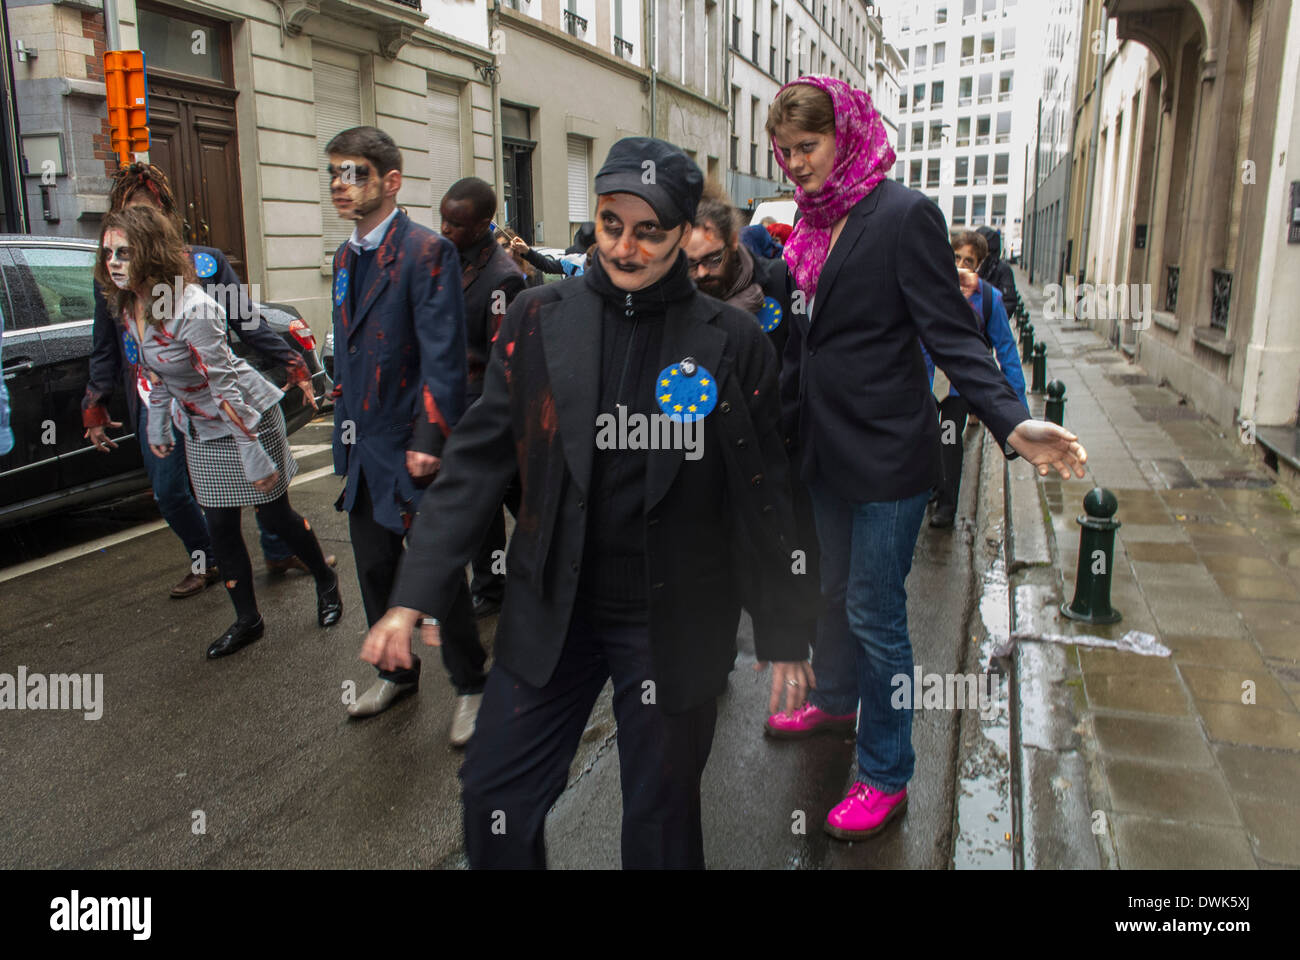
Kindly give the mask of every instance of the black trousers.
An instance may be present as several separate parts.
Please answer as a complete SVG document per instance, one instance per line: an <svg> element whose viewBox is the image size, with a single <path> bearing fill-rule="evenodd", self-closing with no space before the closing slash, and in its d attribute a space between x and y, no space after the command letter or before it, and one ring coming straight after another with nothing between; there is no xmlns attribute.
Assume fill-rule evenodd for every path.
<svg viewBox="0 0 1300 960"><path fill-rule="evenodd" d="M964 456L964 432L970 410L970 403L961 396L951 394L939 404L942 476L934 512L939 515L954 516L957 508Z"/></svg>
<svg viewBox="0 0 1300 960"><path fill-rule="evenodd" d="M373 626L388 609L390 595L403 551L403 537L373 520L373 502L362 471L359 488L349 519L349 528L359 583L368 624ZM463 579L450 610L440 614L442 660L458 695L479 693L484 689L486 653L480 642L467 585ZM418 682L421 666L420 658L415 654L413 668L379 672L380 677L399 683Z"/></svg>
<svg viewBox="0 0 1300 960"><path fill-rule="evenodd" d="M490 673L473 735L461 771L466 849L472 868L545 868L544 818L564 789L571 764L593 706L607 678L613 679L623 803L622 862L624 869L704 868L700 782L711 748L716 718L715 700L680 714L666 715L654 701L649 631L646 625L594 625L575 615L556 672L543 688L532 687L497 664Z"/></svg>
<svg viewBox="0 0 1300 960"><path fill-rule="evenodd" d="M504 595L505 575L493 571L494 553L499 550L504 551L506 544L504 511L499 509L495 515L479 554L473 560L470 590L472 597L500 603ZM520 503L521 491L517 473L506 491L503 501L504 508L509 510L512 516L517 517Z"/></svg>

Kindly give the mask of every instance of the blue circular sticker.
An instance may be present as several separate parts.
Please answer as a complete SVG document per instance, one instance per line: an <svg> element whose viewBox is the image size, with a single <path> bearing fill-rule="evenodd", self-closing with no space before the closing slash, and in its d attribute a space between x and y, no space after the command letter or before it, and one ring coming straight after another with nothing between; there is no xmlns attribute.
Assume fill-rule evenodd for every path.
<svg viewBox="0 0 1300 960"><path fill-rule="evenodd" d="M130 332L124 329L122 335L124 353L127 360L130 364L134 365L139 362L139 354L136 342Z"/></svg>
<svg viewBox="0 0 1300 960"><path fill-rule="evenodd" d="M341 305L346 297L348 288L348 272L346 268L340 268L335 276L333 291L333 296L335 305Z"/></svg>
<svg viewBox="0 0 1300 960"><path fill-rule="evenodd" d="M778 301L771 297L766 297L757 314L758 321L764 332L771 332L777 328L781 322L783 314L782 309Z"/></svg>
<svg viewBox="0 0 1300 960"><path fill-rule="evenodd" d="M212 277L216 274L218 267L216 259L212 255L205 253L198 253L194 255L194 264L197 275L200 279L208 279Z"/></svg>
<svg viewBox="0 0 1300 960"><path fill-rule="evenodd" d="M689 357L664 369L659 375L656 386L656 400L661 410L671 419L692 422L707 416L714 408L717 402L717 388L712 373Z"/></svg>

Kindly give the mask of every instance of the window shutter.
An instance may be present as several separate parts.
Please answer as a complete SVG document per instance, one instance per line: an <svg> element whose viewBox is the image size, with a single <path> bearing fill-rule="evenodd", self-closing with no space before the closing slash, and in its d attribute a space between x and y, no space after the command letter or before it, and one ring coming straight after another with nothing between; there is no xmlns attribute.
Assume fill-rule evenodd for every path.
<svg viewBox="0 0 1300 960"><path fill-rule="evenodd" d="M431 166L431 192L433 208L436 214L443 198L451 186L462 177L460 95L430 86L428 93L428 123Z"/></svg>
<svg viewBox="0 0 1300 960"><path fill-rule="evenodd" d="M567 164L568 186L568 218L571 223L580 223L591 219L589 191L588 140L571 135L568 138L568 157Z"/></svg>
<svg viewBox="0 0 1300 960"><path fill-rule="evenodd" d="M331 201L329 175L326 170L329 161L324 149L333 136L342 131L362 124L360 70L314 59L313 64L318 162L322 218L322 242L325 254L331 255L352 235L353 223L339 217Z"/></svg>

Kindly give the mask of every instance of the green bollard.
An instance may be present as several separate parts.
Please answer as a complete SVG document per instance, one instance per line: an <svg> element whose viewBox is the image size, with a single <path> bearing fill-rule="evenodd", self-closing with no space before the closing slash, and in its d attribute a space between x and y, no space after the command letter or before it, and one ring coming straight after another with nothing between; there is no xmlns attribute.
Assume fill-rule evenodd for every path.
<svg viewBox="0 0 1300 960"><path fill-rule="evenodd" d="M1021 332L1021 340L1020 344L1022 365L1031 361L1034 344L1034 329L1032 324L1027 323Z"/></svg>
<svg viewBox="0 0 1300 960"><path fill-rule="evenodd" d="M1045 343L1039 342L1033 347L1032 370L1032 393L1041 394L1045 391L1046 369L1046 348Z"/></svg>
<svg viewBox="0 0 1300 960"><path fill-rule="evenodd" d="M1047 420L1063 427L1063 416L1065 401L1064 395L1066 391L1066 385L1058 379L1048 383L1046 390L1048 397L1046 401L1044 415Z"/></svg>
<svg viewBox="0 0 1300 960"><path fill-rule="evenodd" d="M1121 613L1111 607L1110 598L1115 532L1122 524L1113 518L1118 506L1117 499L1109 490L1097 486L1086 495L1083 502L1086 516L1077 517L1081 528L1075 593L1073 600L1060 606L1062 613L1070 619L1097 624L1115 623L1121 619Z"/></svg>

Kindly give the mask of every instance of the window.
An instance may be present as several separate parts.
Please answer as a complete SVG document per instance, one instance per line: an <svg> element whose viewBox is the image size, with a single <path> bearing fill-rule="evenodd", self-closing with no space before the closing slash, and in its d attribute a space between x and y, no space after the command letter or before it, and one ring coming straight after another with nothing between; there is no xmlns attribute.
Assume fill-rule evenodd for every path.
<svg viewBox="0 0 1300 960"><path fill-rule="evenodd" d="M965 77L960 79L959 84L959 92L958 103L959 107L965 107L970 105L972 101L973 81L973 77Z"/></svg>
<svg viewBox="0 0 1300 960"><path fill-rule="evenodd" d="M926 188L934 188L940 186L940 162L938 158L927 159L926 174Z"/></svg>
<svg viewBox="0 0 1300 960"><path fill-rule="evenodd" d="M571 226L587 221L592 214L589 192L590 177L589 170L590 141L584 137L568 134L567 141L568 219Z"/></svg>
<svg viewBox="0 0 1300 960"><path fill-rule="evenodd" d="M919 71L924 69L927 65L927 59L928 51L926 46L920 46L915 49L913 59L913 68Z"/></svg>
<svg viewBox="0 0 1300 960"><path fill-rule="evenodd" d="M897 148L896 152L900 153L905 151L906 147L906 125L904 125L898 129L897 144Z"/></svg>
<svg viewBox="0 0 1300 960"><path fill-rule="evenodd" d="M909 186L913 188L919 188L921 184L922 161L913 159L910 163L909 176Z"/></svg>
<svg viewBox="0 0 1300 960"><path fill-rule="evenodd" d="M899 112L906 112L908 108L908 91L905 89L901 89L899 96Z"/></svg>
<svg viewBox="0 0 1300 960"><path fill-rule="evenodd" d="M1011 131L1012 115L1010 111L999 113L997 117L996 142L1001 143L1006 143L1010 141L1011 137Z"/></svg>
<svg viewBox="0 0 1300 960"><path fill-rule="evenodd" d="M996 14L997 0L983 0L983 11L984 19L989 19L991 15Z"/></svg>
<svg viewBox="0 0 1300 960"><path fill-rule="evenodd" d="M913 106L914 111L920 111L926 108L924 106L926 91L926 84L920 83L914 85L912 94Z"/></svg>
<svg viewBox="0 0 1300 960"><path fill-rule="evenodd" d="M933 65L937 67L945 63L946 53L946 43L940 42L934 45L933 55L932 59Z"/></svg>
<svg viewBox="0 0 1300 960"><path fill-rule="evenodd" d="M931 83L930 101L931 109L937 109L943 105L944 97L944 81L935 81Z"/></svg>
<svg viewBox="0 0 1300 960"><path fill-rule="evenodd" d="M976 127L976 145L985 145L989 142L991 118L987 115L978 117Z"/></svg>
<svg viewBox="0 0 1300 960"><path fill-rule="evenodd" d="M1012 98L1013 81L1014 73L1008 71L1000 73L999 82L999 102L1009 102Z"/></svg>
<svg viewBox="0 0 1300 960"><path fill-rule="evenodd" d="M993 99L992 93L993 85L993 73L986 73L979 76L978 99L978 103L983 104L991 103Z"/></svg>
<svg viewBox="0 0 1300 960"><path fill-rule="evenodd" d="M969 158L964 156L955 158L954 181L954 185L959 186L964 186L968 185L969 177Z"/></svg>
<svg viewBox="0 0 1300 960"><path fill-rule="evenodd" d="M963 5L963 22L967 18L976 16L977 0L964 0Z"/></svg>
<svg viewBox="0 0 1300 960"><path fill-rule="evenodd" d="M900 49L898 52L903 64L904 70L909 69L910 63L910 51L907 49Z"/></svg>
<svg viewBox="0 0 1300 960"><path fill-rule="evenodd" d="M971 126L971 121L970 117L958 118L956 140L957 147L964 147L970 145Z"/></svg>
<svg viewBox="0 0 1300 960"><path fill-rule="evenodd" d="M951 223L953 225L965 225L966 221L966 197L962 196L955 196L953 200Z"/></svg>
<svg viewBox="0 0 1300 960"><path fill-rule="evenodd" d="M924 124L920 122L912 123L912 128L911 149L918 150L924 148Z"/></svg>
<svg viewBox="0 0 1300 960"><path fill-rule="evenodd" d="M962 38L961 55L960 65L965 66L973 63L975 54L975 40L973 35Z"/></svg>
<svg viewBox="0 0 1300 960"><path fill-rule="evenodd" d="M223 69L225 39L206 19L183 17L181 11L168 11L166 15L149 10L141 10L138 16L138 41L147 58L148 66L202 77L212 80L226 82ZM204 39L201 47L198 41L200 36Z"/></svg>
<svg viewBox="0 0 1300 960"><path fill-rule="evenodd" d="M943 123L937 119L930 122L929 131L929 149L937 149L942 146L943 130Z"/></svg>
<svg viewBox="0 0 1300 960"><path fill-rule="evenodd" d="M936 8L935 15L935 21L936 25L941 25L947 23L947 9L946 5L941 5Z"/></svg>
<svg viewBox="0 0 1300 960"><path fill-rule="evenodd" d="M996 185L1003 185L1008 183L1009 177L1009 154L997 154L994 160L994 168L993 183Z"/></svg>
<svg viewBox="0 0 1300 960"><path fill-rule="evenodd" d="M430 194L435 209L447 191L462 176L462 163L461 98L457 88L444 87L430 83L427 100L428 113L429 152L431 160Z"/></svg>
<svg viewBox="0 0 1300 960"><path fill-rule="evenodd" d="M988 62L994 60L995 50L995 39L996 35L992 32L982 34L980 49L980 56L981 62Z"/></svg>
<svg viewBox="0 0 1300 960"><path fill-rule="evenodd" d="M905 161L900 160L896 163L895 172L895 180L900 183L905 183L906 177L906 165Z"/></svg>
<svg viewBox="0 0 1300 960"><path fill-rule="evenodd" d="M1002 30L1002 51L1001 58L1005 60L1013 57L1015 52L1015 43L1016 31L1014 27L1009 27Z"/></svg>
<svg viewBox="0 0 1300 960"><path fill-rule="evenodd" d="M1005 225L1007 208L1007 197L1004 195L996 195L993 197L992 210L992 225L1000 227Z"/></svg>
<svg viewBox="0 0 1300 960"><path fill-rule="evenodd" d="M95 312L92 290L97 253L90 249L69 249L31 246L10 248L18 262L19 272L28 272L31 283L11 284L11 291L20 303L18 285L39 296L44 313L39 312L30 320L6 319L5 330L13 330L21 327L50 325L92 319Z"/></svg>
<svg viewBox="0 0 1300 960"><path fill-rule="evenodd" d="M988 181L988 162L989 158L986 154L975 157L973 184L975 186L980 186L987 185Z"/></svg>
<svg viewBox="0 0 1300 960"><path fill-rule="evenodd" d="M972 198L972 207L971 226L978 226L985 225L986 219L987 198L983 196L977 196Z"/></svg>

